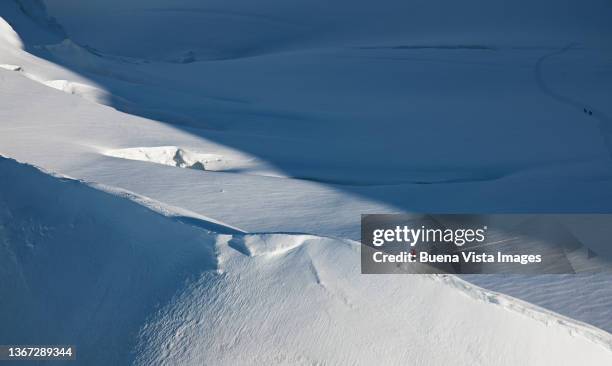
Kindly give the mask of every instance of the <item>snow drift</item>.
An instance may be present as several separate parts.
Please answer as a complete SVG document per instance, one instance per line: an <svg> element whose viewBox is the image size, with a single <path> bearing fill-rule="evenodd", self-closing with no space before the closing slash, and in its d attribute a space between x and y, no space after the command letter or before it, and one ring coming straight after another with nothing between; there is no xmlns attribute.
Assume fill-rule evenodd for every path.
<svg viewBox="0 0 612 366"><path fill-rule="evenodd" d="M349 241L312 236L280 234L250 235L219 235L153 212L127 199L103 193L76 181L54 177L8 159L0 159L0 254L2 277L0 284L0 343L76 343L79 363L91 365L126 364L236 365L257 364L385 364L442 365L447 363L513 365L572 365L587 360L594 365L612 363L612 339L607 333L511 299L454 280L453 285L424 276L364 276L359 273L358 245Z"/></svg>

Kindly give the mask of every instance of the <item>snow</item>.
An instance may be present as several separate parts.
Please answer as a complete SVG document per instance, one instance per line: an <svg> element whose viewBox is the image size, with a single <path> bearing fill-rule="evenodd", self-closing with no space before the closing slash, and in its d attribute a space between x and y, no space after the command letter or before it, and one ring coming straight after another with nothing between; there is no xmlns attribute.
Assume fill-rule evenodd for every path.
<svg viewBox="0 0 612 366"><path fill-rule="evenodd" d="M54 0L45 2L50 12L79 44L86 44L108 53L157 60L183 60L190 51L199 59L247 57L260 54L319 47L362 46L369 43L428 44L478 44L492 42L540 42L597 40L605 43L611 31L608 19L610 8L606 0L593 0L586 3L569 0L508 1L498 0L469 0L459 3L442 0L414 1L383 0L375 5L366 0L335 0L333 4L323 0L285 2L281 0L262 0L255 3L248 0L236 0L229 3L223 0L138 0L127 1L113 0L85 3L72 0ZM113 32L103 32L110 18L113 23Z"/></svg>
<svg viewBox="0 0 612 366"><path fill-rule="evenodd" d="M605 1L442 2L367 1L234 1L121 1L16 1L0 3L0 155L85 183L59 181L11 161L2 163L3 212L11 212L11 250L38 244L62 248L50 259L35 255L32 260L91 295L89 299L67 295L52 302L67 325L50 324L40 336L67 342L76 335L93 363L193 363L197 364L284 363L338 364L409 360L414 364L564 364L609 362L609 334L550 312L551 310L610 331L611 277L603 275L592 280L553 276L531 280L467 278L475 283L543 306L544 310L500 294L490 295L456 278L359 276L354 241L359 239L359 214L413 212L609 212L612 205L611 122L610 9ZM43 277L25 262L14 262L9 273L29 273L45 294ZM60 259L81 242L90 242L89 250L77 251L63 273ZM92 351L98 341L118 350L107 357ZM68 198L44 206L63 183ZM95 268L109 267L108 272L90 273L74 257ZM34 312L45 320L43 305L33 300ZM33 327L23 326L18 337L32 337ZM125 309L117 308L128 294L133 294ZM43 227L58 228L51 240ZM29 302L17 297L11 310ZM92 220L78 221L80 209Z"/></svg>
<svg viewBox="0 0 612 366"><path fill-rule="evenodd" d="M191 169L213 171L245 171L250 168L249 161L255 159L246 157L241 158L227 158L221 155L197 152L182 148L173 146L161 146L157 147L141 147L110 150L105 152L106 155L119 158L132 160L145 161L159 164Z"/></svg>
<svg viewBox="0 0 612 366"><path fill-rule="evenodd" d="M10 71L21 71L21 67L17 65L5 64L0 64L0 68Z"/></svg>
<svg viewBox="0 0 612 366"><path fill-rule="evenodd" d="M498 276L494 275L480 276L461 276L466 280L479 286L515 297L555 312L568 315L575 319L589 324L593 324L612 334L612 309L610 305L611 298L609 292L612 282L612 276L605 274L582 274L580 275L543 275L539 276L517 275L510 275Z"/></svg>
<svg viewBox="0 0 612 366"><path fill-rule="evenodd" d="M127 361L134 334L158 304L166 302L188 277L204 270L213 270L216 266L213 250L214 240L205 232L166 218L128 200L100 192L75 181L56 178L3 158L0 162L0 177L3 189L0 195L0 257L2 271L0 317L0 340L5 344L78 343L79 361L83 364L115 364ZM101 346L110 352L94 351Z"/></svg>
<svg viewBox="0 0 612 366"><path fill-rule="evenodd" d="M10 25L2 18L0 21L0 36L3 42L13 47L18 48L22 48L23 44L20 38Z"/></svg>
<svg viewBox="0 0 612 366"><path fill-rule="evenodd" d="M0 342L42 343L76 343L79 364L181 364L185 365L290 364L405 364L424 365L449 363L472 364L493 362L498 365L535 364L571 365L587 358L593 365L612 362L612 336L603 331L497 293L488 292L453 277L388 275L366 277L359 272L359 245L354 241L295 234L221 234L151 211L134 202L95 189L77 181L52 176L9 159L0 159L0 177L4 185L0 198L0 254L2 274L0 293L9 294L0 305ZM552 347L555 353L541 352Z"/></svg>

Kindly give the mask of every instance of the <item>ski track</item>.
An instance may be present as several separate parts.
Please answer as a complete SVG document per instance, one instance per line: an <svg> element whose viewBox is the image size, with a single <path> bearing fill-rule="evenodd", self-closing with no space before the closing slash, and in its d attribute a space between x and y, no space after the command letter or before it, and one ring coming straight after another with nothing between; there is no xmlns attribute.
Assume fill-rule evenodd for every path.
<svg viewBox="0 0 612 366"><path fill-rule="evenodd" d="M534 70L536 82L542 92L558 102L562 104L570 106L579 111L588 110L592 111L592 117L598 121L598 125L605 147L612 159L612 118L599 109L595 108L588 103L574 99L570 96L564 95L554 91L545 81L543 68L546 60L563 54L573 49L576 45L572 43L560 49L553 51L542 56L537 61Z"/></svg>

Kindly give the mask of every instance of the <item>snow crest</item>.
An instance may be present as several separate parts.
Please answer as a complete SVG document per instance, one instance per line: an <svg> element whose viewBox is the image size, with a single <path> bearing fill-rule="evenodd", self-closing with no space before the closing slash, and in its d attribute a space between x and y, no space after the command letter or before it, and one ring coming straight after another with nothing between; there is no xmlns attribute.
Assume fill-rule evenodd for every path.
<svg viewBox="0 0 612 366"><path fill-rule="evenodd" d="M448 277L424 276L366 276L359 273L359 252L357 243L305 234L272 233L250 234L235 233L220 235L202 226L158 214L120 196L113 196L69 179L54 177L8 159L0 159L0 243L0 260L6 280L0 283L0 312L0 339L25 343L74 341L80 350L80 361L90 365L115 364L214 364L218 365L275 364L405 364L414 361L415 353L404 353L406 340L429 357L412 364L477 364L496 359L496 365L537 364L570 365L586 357L601 365L612 362L611 335L500 295L490 293ZM523 352L508 352L507 341L517 345ZM440 352L440 344L453 344L446 352ZM115 352L96 352L101 346ZM540 352L552 347L555 353Z"/></svg>
<svg viewBox="0 0 612 366"><path fill-rule="evenodd" d="M310 235L282 234L258 234L256 235L248 235L234 238L230 243L232 247L244 254L252 257L265 255L270 256L274 256L281 255L301 246L309 241L320 239L321 238Z"/></svg>

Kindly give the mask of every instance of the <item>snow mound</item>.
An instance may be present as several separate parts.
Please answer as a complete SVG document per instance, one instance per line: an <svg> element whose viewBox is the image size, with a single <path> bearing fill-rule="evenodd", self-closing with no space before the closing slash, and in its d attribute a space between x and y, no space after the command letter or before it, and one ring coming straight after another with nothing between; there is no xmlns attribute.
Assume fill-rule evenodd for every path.
<svg viewBox="0 0 612 366"><path fill-rule="evenodd" d="M118 158L150 162L165 165L199 170L218 171L228 171L242 166L245 162L236 161L228 159L221 155L208 153L201 153L174 146L160 146L158 147L140 147L110 150L106 151L105 155Z"/></svg>
<svg viewBox="0 0 612 366"><path fill-rule="evenodd" d="M554 314L502 295L484 291L474 286L462 287L433 276L364 276L359 273L358 246L328 238L298 238L289 241L286 234L269 234L266 239L247 236L245 242L273 248L285 240L284 255L244 255L235 250L235 236L218 237L217 252L221 272L213 286L206 277L195 282L169 306L161 310L143 331L136 364L233 365L265 364L270 365L301 364L410 365L479 364L512 365L569 365L587 358L594 364L604 364L611 359L609 334L569 320L562 320ZM202 336L213 329L214 337ZM552 348L555 352L541 352Z"/></svg>
<svg viewBox="0 0 612 366"><path fill-rule="evenodd" d="M0 64L0 68L9 71L20 71L22 70L21 66L17 65L7 64Z"/></svg>
<svg viewBox="0 0 612 366"><path fill-rule="evenodd" d="M319 238L317 237L309 235L269 234L263 234L259 235L248 235L234 238L230 243L231 246L242 253L251 257L265 255L271 256L280 255L299 247L310 240L315 240Z"/></svg>

